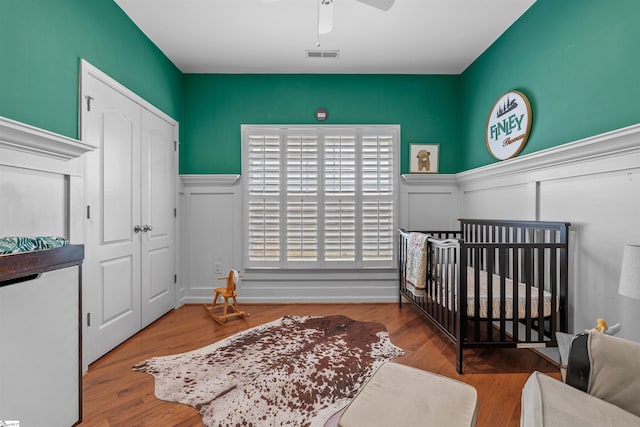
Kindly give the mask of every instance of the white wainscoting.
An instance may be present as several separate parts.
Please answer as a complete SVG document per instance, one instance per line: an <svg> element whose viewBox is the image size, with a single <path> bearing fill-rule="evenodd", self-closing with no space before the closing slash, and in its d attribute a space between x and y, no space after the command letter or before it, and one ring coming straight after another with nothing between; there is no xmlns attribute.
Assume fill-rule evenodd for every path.
<svg viewBox="0 0 640 427"><path fill-rule="evenodd" d="M53 173L8 166L0 164L0 228L0 236L41 236L45 235L62 236L68 236L68 227L67 218L69 218L68 204L69 180L67 176Z"/></svg>
<svg viewBox="0 0 640 427"><path fill-rule="evenodd" d="M457 174L457 180L462 199L462 216L475 218L526 219L570 222L569 328L574 333L595 326L596 318L605 318L609 324L623 322L619 336L640 342L640 302L618 295L617 291L622 251L625 244L640 244L640 125L635 125L503 162Z"/></svg>
<svg viewBox="0 0 640 427"><path fill-rule="evenodd" d="M0 236L33 235L57 235L68 238L74 243L83 243L82 218L82 208L83 192L81 155L95 148L78 140L61 135L0 116L0 207Z"/></svg>
<svg viewBox="0 0 640 427"><path fill-rule="evenodd" d="M397 273L393 268L367 272L332 270L327 271L263 270L245 271L242 266L241 191L241 178L236 175L182 175L183 190L181 196L181 237L180 295L182 303L198 303L210 301L213 296L213 288L224 284L216 279L232 268L241 270L244 276L238 288L240 302L382 302L397 301ZM401 181L401 203L411 203L417 207L400 218L400 226L450 228L455 216L449 211L458 205L455 177L436 176L438 183L423 178L408 185L405 180ZM437 205L426 216L424 207L433 204L432 200L437 200ZM215 271L219 262L219 272Z"/></svg>
<svg viewBox="0 0 640 427"><path fill-rule="evenodd" d="M567 221L572 224L570 235L570 329L574 331L594 327L596 317L605 317L609 323L623 322L621 336L640 342L640 303L617 294L621 254L625 244L640 244L640 124L454 175L403 175L400 182L399 226L408 229L456 229L458 217L478 218ZM204 302L213 296L213 287L218 285L215 263L220 262L223 275L229 268L242 268L241 191L240 177L184 175L182 203L182 297L183 302ZM397 301L395 272L388 270L364 274L334 271L309 273L269 271L247 272L239 290L241 302L314 302Z"/></svg>
<svg viewBox="0 0 640 427"><path fill-rule="evenodd" d="M182 303L204 302L212 299L214 287L224 286L224 282L216 280L232 269L241 270L241 188L239 175L183 175L179 211L181 244L180 245L179 292Z"/></svg>
<svg viewBox="0 0 640 427"><path fill-rule="evenodd" d="M458 216L460 209L460 199L455 175L411 174L402 175L400 191L399 209L400 227L409 230L451 230L456 229Z"/></svg>

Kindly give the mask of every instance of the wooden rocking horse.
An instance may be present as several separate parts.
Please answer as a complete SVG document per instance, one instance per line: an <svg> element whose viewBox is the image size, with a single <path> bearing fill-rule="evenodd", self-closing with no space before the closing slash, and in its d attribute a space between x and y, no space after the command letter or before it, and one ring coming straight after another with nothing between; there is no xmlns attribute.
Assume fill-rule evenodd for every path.
<svg viewBox="0 0 640 427"><path fill-rule="evenodd" d="M236 289L237 280L241 277L236 270L233 269L229 271L227 276L218 278L218 280L226 280L226 287L222 288L215 288L214 298L211 305L204 305L206 311L217 323L221 324L225 323L228 318L237 317L245 318L249 316L249 313L242 311L238 308ZM216 310L218 299L221 295L224 299L224 303L222 306L222 314L216 314ZM233 302L229 302L230 298Z"/></svg>

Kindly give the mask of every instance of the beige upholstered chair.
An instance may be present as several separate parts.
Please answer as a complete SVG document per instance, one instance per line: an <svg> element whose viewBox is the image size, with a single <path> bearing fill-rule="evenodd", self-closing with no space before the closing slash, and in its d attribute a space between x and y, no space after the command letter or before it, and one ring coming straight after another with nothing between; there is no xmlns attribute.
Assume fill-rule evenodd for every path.
<svg viewBox="0 0 640 427"><path fill-rule="evenodd" d="M539 372L534 372L526 382L522 394L521 427L565 427L610 426L621 427L640 426L640 348L640 344L590 330L589 334L577 335L572 341L567 369L567 384Z"/></svg>
<svg viewBox="0 0 640 427"><path fill-rule="evenodd" d="M348 406L340 413L331 418L325 426L352 427L411 427L420 426L443 427L472 427L476 426L477 408L477 391L473 386L447 377L397 363L387 362L381 366L371 378L361 389Z"/></svg>

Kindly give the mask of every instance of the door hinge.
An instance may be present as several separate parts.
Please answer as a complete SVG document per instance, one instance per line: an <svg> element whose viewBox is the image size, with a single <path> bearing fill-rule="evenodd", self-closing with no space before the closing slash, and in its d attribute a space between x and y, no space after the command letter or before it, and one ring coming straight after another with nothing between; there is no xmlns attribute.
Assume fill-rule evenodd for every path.
<svg viewBox="0 0 640 427"><path fill-rule="evenodd" d="M87 205L86 208L86 218L89 219L90 219L90 205Z"/></svg>
<svg viewBox="0 0 640 427"><path fill-rule="evenodd" d="M91 100L95 99L89 95L86 95L85 97L86 101L87 111L90 111L91 105Z"/></svg>
<svg viewBox="0 0 640 427"><path fill-rule="evenodd" d="M174 151L177 151L177 141L174 141Z"/></svg>
<svg viewBox="0 0 640 427"><path fill-rule="evenodd" d="M88 312L87 315L87 326L89 327L91 326L90 321L90 312Z"/></svg>
<svg viewBox="0 0 640 427"><path fill-rule="evenodd" d="M177 274L174 274L174 284L177 284Z"/></svg>
<svg viewBox="0 0 640 427"><path fill-rule="evenodd" d="M177 208L174 208L174 218L177 218Z"/></svg>

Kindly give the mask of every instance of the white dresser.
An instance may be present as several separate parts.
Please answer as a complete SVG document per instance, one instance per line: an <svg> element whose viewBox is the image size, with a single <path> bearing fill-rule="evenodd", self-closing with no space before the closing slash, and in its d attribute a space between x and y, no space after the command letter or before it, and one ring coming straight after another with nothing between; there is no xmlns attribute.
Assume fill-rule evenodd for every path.
<svg viewBox="0 0 640 427"><path fill-rule="evenodd" d="M71 245L63 248L0 256L0 420L18 420L21 427L66 427L78 424L82 419L81 326L81 265L85 248L81 245Z"/></svg>

